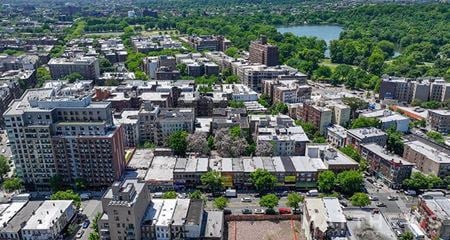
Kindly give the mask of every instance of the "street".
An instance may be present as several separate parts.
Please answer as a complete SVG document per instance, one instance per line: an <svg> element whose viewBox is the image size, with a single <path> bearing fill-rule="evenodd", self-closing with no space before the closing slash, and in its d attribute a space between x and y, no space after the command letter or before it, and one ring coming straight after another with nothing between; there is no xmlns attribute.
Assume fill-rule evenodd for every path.
<svg viewBox="0 0 450 240"><path fill-rule="evenodd" d="M85 229L81 228L77 231L79 232L84 230L84 233L80 239L84 240L88 240L89 234L95 230L92 227L93 221L95 217L97 214L102 212L101 200L97 199L90 199L92 200L82 201L82 204L81 202L82 213L86 215L90 221L90 225Z"/></svg>

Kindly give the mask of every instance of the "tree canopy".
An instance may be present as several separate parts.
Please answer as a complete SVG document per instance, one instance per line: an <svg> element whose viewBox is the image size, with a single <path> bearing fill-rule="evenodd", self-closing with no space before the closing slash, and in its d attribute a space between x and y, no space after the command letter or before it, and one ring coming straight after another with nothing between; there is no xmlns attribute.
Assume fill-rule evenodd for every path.
<svg viewBox="0 0 450 240"><path fill-rule="evenodd" d="M263 207L268 207L266 208L272 209L278 205L279 198L274 194L268 194L261 197L261 198L259 202L260 206Z"/></svg>
<svg viewBox="0 0 450 240"><path fill-rule="evenodd" d="M253 184L257 190L261 193L264 193L273 190L277 182L277 178L271 173L265 169L256 169L256 171L252 172L250 175L250 179Z"/></svg>

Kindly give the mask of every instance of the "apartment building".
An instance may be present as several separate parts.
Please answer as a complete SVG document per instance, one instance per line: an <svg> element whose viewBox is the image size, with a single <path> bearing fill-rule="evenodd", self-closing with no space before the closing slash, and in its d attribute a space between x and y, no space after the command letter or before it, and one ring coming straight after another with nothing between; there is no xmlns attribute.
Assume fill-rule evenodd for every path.
<svg viewBox="0 0 450 240"><path fill-rule="evenodd" d="M365 128L351 129L347 130L347 145L350 145L354 147L359 151L361 151L361 144L375 143L383 147L386 145L387 139L387 134L381 130L378 129L373 127L369 127L371 128Z"/></svg>
<svg viewBox="0 0 450 240"><path fill-rule="evenodd" d="M123 127L124 131L125 146L128 147L137 147L139 144L140 139L139 130L138 117L139 111L137 110L125 110L120 114L114 115L114 124L116 125L120 125Z"/></svg>
<svg viewBox="0 0 450 240"><path fill-rule="evenodd" d="M404 147L403 158L407 161L415 164L415 167L420 171L426 174L433 174L439 177L444 178L450 175L450 151L447 150L439 146L433 146L428 144L421 141L416 140L416 141L405 142Z"/></svg>
<svg viewBox="0 0 450 240"><path fill-rule="evenodd" d="M127 58L127 52L124 45L121 40L121 39L116 38L112 38L110 39L105 39L107 40L102 39L98 40L99 43L101 47L100 51L105 57L111 64L125 62Z"/></svg>
<svg viewBox="0 0 450 240"><path fill-rule="evenodd" d="M19 98L22 94L22 90L19 85L19 82L16 80L0 80L0 114L3 115L3 114L6 110L7 109L9 104L14 100L12 99ZM4 122L3 123L3 118L0 118L0 125L3 126Z"/></svg>
<svg viewBox="0 0 450 240"><path fill-rule="evenodd" d="M138 114L139 136L141 142L149 141L159 146L165 145L168 138L172 133L179 131L185 131L191 133L194 131L195 114L193 109L187 108L161 108L145 101Z"/></svg>
<svg viewBox="0 0 450 240"><path fill-rule="evenodd" d="M450 239L450 199L449 199L441 193L438 192L425 193L419 197L419 202L418 207L414 214L422 229L428 238L432 239L436 238L443 239Z"/></svg>
<svg viewBox="0 0 450 240"><path fill-rule="evenodd" d="M76 214L76 209L74 205L72 200L50 200L48 201L44 201L34 213L26 222L21 231L22 236L22 240L56 240L61 238L63 229L65 228Z"/></svg>
<svg viewBox="0 0 450 240"><path fill-rule="evenodd" d="M303 228L305 231L306 239L311 240L318 240L338 238L346 239L349 235L349 230L347 224L346 216L343 214L343 210L337 198L324 197L326 198L306 198L303 207Z"/></svg>
<svg viewBox="0 0 450 240"><path fill-rule="evenodd" d="M256 63L263 64L267 66L275 66L279 64L279 56L278 47L274 45L268 44L266 36L262 36L259 40L251 42L249 48L249 59L251 63Z"/></svg>
<svg viewBox="0 0 450 240"><path fill-rule="evenodd" d="M189 36L187 39L188 43L196 50L200 52L203 51L222 51L222 52L228 49L231 45L231 41L227 39L223 36Z"/></svg>
<svg viewBox="0 0 450 240"><path fill-rule="evenodd" d="M401 157L390 153L380 145L373 143L363 144L361 147L361 155L368 161L369 167L369 173L370 173L377 178L381 179L385 184L392 188L397 189L403 187L403 181L410 177L412 169L414 166L414 164L407 161Z"/></svg>
<svg viewBox="0 0 450 240"><path fill-rule="evenodd" d="M110 189L106 192L102 198L102 205L103 213L98 222L100 237L103 240L124 239L133 240L138 240L142 239L141 228L141 223L145 216L147 208L151 201L151 196L145 183L140 182L136 179L127 179L121 182L117 182L113 183Z"/></svg>
<svg viewBox="0 0 450 240"><path fill-rule="evenodd" d="M25 199L14 197L10 203L2 203L2 212L0 215L3 223L0 229L0 239L5 240L22 240L22 228L25 222L30 219L43 202L41 201L29 201L27 195Z"/></svg>
<svg viewBox="0 0 450 240"><path fill-rule="evenodd" d="M267 95L271 98L273 103L279 103L277 102L286 103L298 103L303 102L311 98L312 90L311 86L306 85L306 80L301 77L301 73L298 73L297 76L291 79L284 79L280 76L274 80L265 80L263 84L263 88L262 92Z"/></svg>
<svg viewBox="0 0 450 240"><path fill-rule="evenodd" d="M95 57L76 57L74 58L52 58L48 63L51 75L53 79L60 79L64 77L73 73L79 73L83 78L87 80L92 80L100 78L100 72L98 59Z"/></svg>
<svg viewBox="0 0 450 240"><path fill-rule="evenodd" d="M257 101L258 99L258 94L247 86L242 84L222 84L222 90L228 97L231 100L246 102Z"/></svg>
<svg viewBox="0 0 450 240"><path fill-rule="evenodd" d="M348 125L350 121L350 117L351 111L350 107L344 104L340 103L333 102L329 104L326 106L332 110L332 123L343 126L347 126Z"/></svg>
<svg viewBox="0 0 450 240"><path fill-rule="evenodd" d="M444 133L450 133L450 110L429 110L428 113L428 122L431 128L436 131Z"/></svg>
<svg viewBox="0 0 450 240"><path fill-rule="evenodd" d="M436 101L441 102L445 101L450 98L450 83L448 83L443 79L422 79L414 80L402 78L389 77L382 80L380 87L380 99L395 99L401 102L405 102L409 103L414 100L425 101Z"/></svg>
<svg viewBox="0 0 450 240"><path fill-rule="evenodd" d="M244 108L215 108L213 110L213 114L211 123L211 127L210 132L215 133L218 129L225 128L229 128L237 126L243 131L249 130L249 122L246 109Z"/></svg>
<svg viewBox="0 0 450 240"><path fill-rule="evenodd" d="M239 78L242 84L246 85L257 92L261 92L263 88L263 80L267 80L276 78L279 76L286 76L295 77L299 75L298 70L288 66L283 65L281 66L268 66L261 64L243 64L236 68L236 74Z"/></svg>
<svg viewBox="0 0 450 240"><path fill-rule="evenodd" d="M297 114L301 120L312 123L315 127L319 130L320 134L325 135L327 127L331 125L332 121L332 111L330 108L322 106L317 105L311 102L305 102L302 107L298 108L298 114Z"/></svg>
<svg viewBox="0 0 450 240"><path fill-rule="evenodd" d="M11 144L12 158L15 164L18 177L22 179L28 188L48 188L50 179L56 175L61 176L64 184L73 185L76 179L84 179L89 187L98 187L107 186L120 177L125 167L123 127L114 125L113 121L111 104L104 102L92 102L90 96L70 88L58 88L53 88L28 89L20 99L14 100L4 114L6 133Z"/></svg>
<svg viewBox="0 0 450 240"><path fill-rule="evenodd" d="M332 125L327 128L327 141L333 146L340 148L340 147L344 147L346 144L347 133L347 129L339 125Z"/></svg>

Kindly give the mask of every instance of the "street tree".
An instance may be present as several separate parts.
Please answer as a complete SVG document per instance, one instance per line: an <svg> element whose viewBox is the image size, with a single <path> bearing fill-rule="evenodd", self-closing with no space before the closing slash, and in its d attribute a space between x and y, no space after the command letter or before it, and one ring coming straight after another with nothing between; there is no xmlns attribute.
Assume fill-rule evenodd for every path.
<svg viewBox="0 0 450 240"><path fill-rule="evenodd" d="M189 194L189 197L190 199L199 200L203 199L203 196L201 191L199 190L195 190L195 191Z"/></svg>
<svg viewBox="0 0 450 240"><path fill-rule="evenodd" d="M355 193L350 199L351 202L353 206L363 207L369 205L370 205L371 201L368 195L364 193Z"/></svg>
<svg viewBox="0 0 450 240"><path fill-rule="evenodd" d="M443 185L444 182L438 177L434 175L426 175L422 173L418 172L414 172L410 177L410 178L404 180L403 184L409 189L416 190L431 188L434 188Z"/></svg>
<svg viewBox="0 0 450 240"><path fill-rule="evenodd" d="M212 170L214 171L209 171L201 176L200 181L201 179L202 184L206 186L212 193L216 193L222 190L223 190L224 184L224 179L220 174L218 171L216 171Z"/></svg>
<svg viewBox="0 0 450 240"><path fill-rule="evenodd" d="M336 177L335 173L329 170L327 170L322 172L321 172L318 177L318 187L321 192L325 192L327 193L331 192L334 188L336 179Z"/></svg>
<svg viewBox="0 0 450 240"><path fill-rule="evenodd" d="M403 233L399 236L399 238L397 239L402 240L412 240L414 239L414 235L411 233L413 232L407 231Z"/></svg>
<svg viewBox="0 0 450 240"><path fill-rule="evenodd" d="M289 193L287 199L288 202L287 203L289 207L294 208L298 208L300 203L304 201L304 196L299 194L300 193L294 192L293 193Z"/></svg>
<svg viewBox="0 0 450 240"><path fill-rule="evenodd" d="M176 199L177 197L177 193L174 191L166 191L168 192L164 192L162 198L165 199Z"/></svg>
<svg viewBox="0 0 450 240"><path fill-rule="evenodd" d="M398 155L403 155L403 150L404 146L401 132L395 130L395 128L389 128L387 131L387 137L388 135L386 147L388 149L386 150L393 152Z"/></svg>
<svg viewBox="0 0 450 240"><path fill-rule="evenodd" d="M8 159L5 156L1 155L0 156L0 179L2 180L4 175L8 173L10 171L10 167Z"/></svg>
<svg viewBox="0 0 450 240"><path fill-rule="evenodd" d="M356 192L360 191L361 188L363 183L363 176L359 171L353 170L348 170L350 171L345 171L338 174L336 178L336 182L339 187L343 193L350 195Z"/></svg>
<svg viewBox="0 0 450 240"><path fill-rule="evenodd" d="M222 197L215 198L214 201L214 206L219 209L222 210L228 205L228 199L222 196Z"/></svg>
<svg viewBox="0 0 450 240"><path fill-rule="evenodd" d="M21 189L23 187L23 183L21 179L17 178L10 178L3 181L2 188L8 192L10 192Z"/></svg>
<svg viewBox="0 0 450 240"><path fill-rule="evenodd" d="M175 154L180 156L184 156L186 152L188 143L187 140L188 133L184 131L179 131L172 133L169 137L167 141L169 147L173 150Z"/></svg>
<svg viewBox="0 0 450 240"><path fill-rule="evenodd" d="M50 198L52 199L50 200L73 200L75 205L75 206L80 207L81 203L81 199L79 194L74 192L73 190L67 190L65 191L59 191L52 194Z"/></svg>
<svg viewBox="0 0 450 240"><path fill-rule="evenodd" d="M375 118L365 117L360 117L358 118L353 120L351 124L351 128L353 129L360 128L374 127L378 127L380 122L379 121L379 120Z"/></svg>
<svg viewBox="0 0 450 240"><path fill-rule="evenodd" d="M195 132L197 133L190 134L187 139L188 146L187 149L190 152L194 152L198 153L202 155L206 155L208 154L210 150L208 146L207 136L205 133L199 132Z"/></svg>
<svg viewBox="0 0 450 240"><path fill-rule="evenodd" d="M252 172L250 175L250 179L253 184L257 190L261 193L265 193L274 189L275 185L277 182L277 178L271 173L268 170L264 169L256 169L256 171Z"/></svg>
<svg viewBox="0 0 450 240"><path fill-rule="evenodd" d="M259 204L261 207L265 207L271 209L272 209L277 206L278 206L279 198L274 194L267 194L260 198Z"/></svg>

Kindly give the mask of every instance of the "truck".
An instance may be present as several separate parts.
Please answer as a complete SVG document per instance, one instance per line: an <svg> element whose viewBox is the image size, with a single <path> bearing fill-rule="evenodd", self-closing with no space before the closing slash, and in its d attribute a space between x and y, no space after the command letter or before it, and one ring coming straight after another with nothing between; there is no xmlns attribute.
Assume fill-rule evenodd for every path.
<svg viewBox="0 0 450 240"><path fill-rule="evenodd" d="M227 197L237 197L237 194L236 189L228 189L224 192L224 196Z"/></svg>

